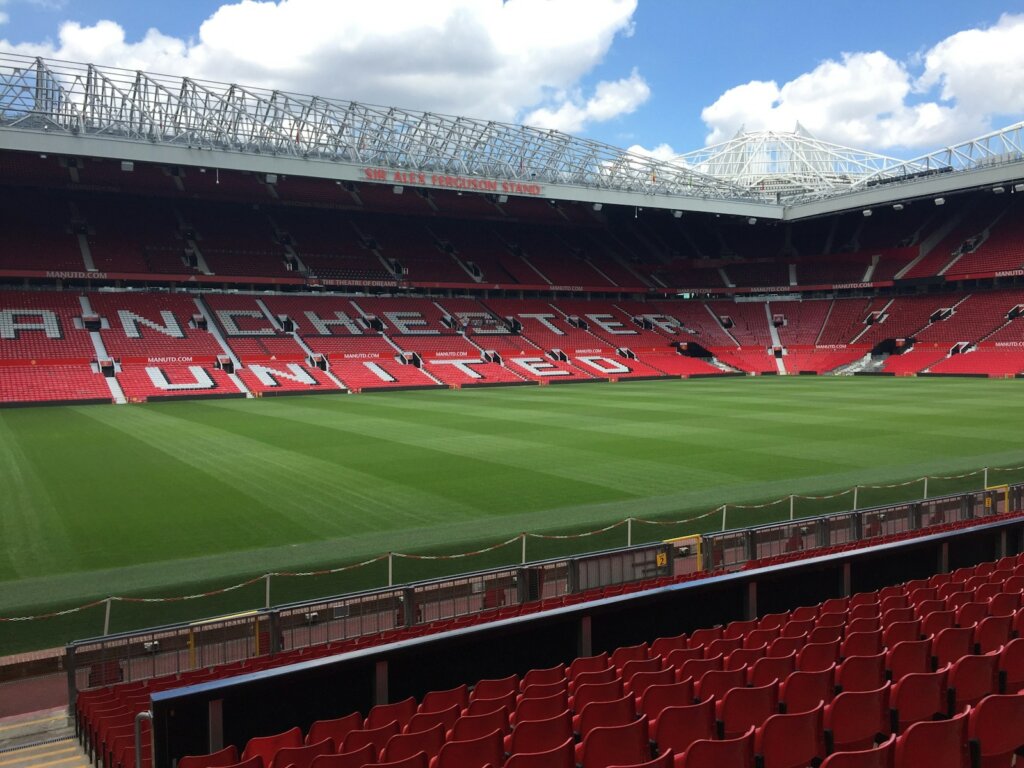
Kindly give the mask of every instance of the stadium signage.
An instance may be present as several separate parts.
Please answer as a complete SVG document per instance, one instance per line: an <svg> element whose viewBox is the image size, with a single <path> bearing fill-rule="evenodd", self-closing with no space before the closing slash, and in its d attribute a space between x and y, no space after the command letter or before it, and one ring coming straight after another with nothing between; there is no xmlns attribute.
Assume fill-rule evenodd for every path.
<svg viewBox="0 0 1024 768"><path fill-rule="evenodd" d="M107 273L101 272L69 271L46 271L46 277L56 279L107 279Z"/></svg>
<svg viewBox="0 0 1024 768"><path fill-rule="evenodd" d="M389 171L383 168L364 168L364 179L373 182L383 182L472 191L535 196L542 194L543 188L540 184L505 180L498 180L440 174L428 174L421 172Z"/></svg>

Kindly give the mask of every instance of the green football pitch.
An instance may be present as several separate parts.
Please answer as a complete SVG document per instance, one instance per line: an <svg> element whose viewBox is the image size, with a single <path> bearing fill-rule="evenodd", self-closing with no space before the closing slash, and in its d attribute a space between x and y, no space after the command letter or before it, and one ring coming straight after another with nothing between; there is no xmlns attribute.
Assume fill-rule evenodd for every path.
<svg viewBox="0 0 1024 768"><path fill-rule="evenodd" d="M726 504L749 504L795 494L818 495L852 487L1024 464L1024 380L765 377L736 379L645 382L168 403L131 406L79 406L0 410L0 617L25 616L75 606L112 595L175 596L211 590L272 571L301 571L365 560L384 553L461 553L527 533L582 532L628 518L676 520ZM167 604L114 604L111 632L263 605L265 585L258 583L221 596ZM101 633L103 605L61 618L0 624L0 654ZM379 586L387 578L385 561L331 576L274 578L273 602ZM395 559L395 581L519 561L519 542L481 556L443 562ZM530 559L625 544L624 527L598 536L569 540L530 539ZM721 514L685 526L635 524L634 540L653 540L721 527ZM729 512L729 527L788 517L789 504ZM922 485L888 490L860 489L860 506L920 496ZM828 502L798 500L798 516L850 507L850 494ZM980 474L960 480L931 480L931 495L982 486ZM990 483L1024 480L1024 472L992 471Z"/></svg>

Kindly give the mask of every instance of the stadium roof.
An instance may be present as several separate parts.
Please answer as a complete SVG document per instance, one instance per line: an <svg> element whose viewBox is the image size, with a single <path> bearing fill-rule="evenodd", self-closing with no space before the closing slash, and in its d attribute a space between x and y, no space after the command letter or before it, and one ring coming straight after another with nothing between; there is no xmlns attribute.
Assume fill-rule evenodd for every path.
<svg viewBox="0 0 1024 768"><path fill-rule="evenodd" d="M1024 123L907 161L818 141L799 126L793 133L739 133L734 139L665 162L552 130L226 84L91 65L0 53L0 149L43 152L435 188L443 188L778 219L793 219L1024 179Z"/></svg>

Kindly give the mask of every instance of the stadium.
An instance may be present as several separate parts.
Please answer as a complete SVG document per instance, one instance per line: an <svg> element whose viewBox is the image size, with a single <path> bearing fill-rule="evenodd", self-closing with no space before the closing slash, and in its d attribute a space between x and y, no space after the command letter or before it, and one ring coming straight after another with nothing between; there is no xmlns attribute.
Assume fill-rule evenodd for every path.
<svg viewBox="0 0 1024 768"><path fill-rule="evenodd" d="M1024 122L905 161L819 139L806 130L747 132L666 161L549 129L15 54L0 54L0 446L5 497L0 593L0 766L65 765L250 768L620 766L1009 766L1024 744L1024 527L1020 379L1024 377Z"/></svg>

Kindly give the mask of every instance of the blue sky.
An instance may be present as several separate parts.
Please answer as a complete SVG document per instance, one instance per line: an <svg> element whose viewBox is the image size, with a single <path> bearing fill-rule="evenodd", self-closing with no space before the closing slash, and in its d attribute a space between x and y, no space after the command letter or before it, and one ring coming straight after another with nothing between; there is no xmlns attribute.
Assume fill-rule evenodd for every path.
<svg viewBox="0 0 1024 768"><path fill-rule="evenodd" d="M729 137L737 128L789 130L797 120L822 139L908 157L1021 119L1024 114L1024 3L939 0L927 3L869 0L775 0L509 0L505 7L497 0L286 0L276 3L227 3L199 0L165 3L119 0L0 0L0 48L361 100L543 125L623 146L633 146L668 155Z"/></svg>

